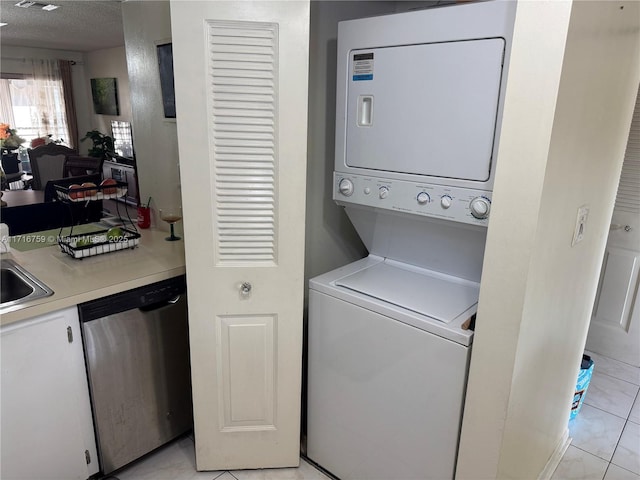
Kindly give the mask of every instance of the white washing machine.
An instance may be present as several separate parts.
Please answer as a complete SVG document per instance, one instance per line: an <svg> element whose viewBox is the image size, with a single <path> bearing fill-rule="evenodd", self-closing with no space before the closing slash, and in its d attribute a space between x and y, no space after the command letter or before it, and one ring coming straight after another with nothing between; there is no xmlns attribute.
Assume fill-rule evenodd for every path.
<svg viewBox="0 0 640 480"><path fill-rule="evenodd" d="M309 297L309 363L307 456L341 479L386 480L394 479L453 478L454 467L473 331L463 329L461 325L475 313L480 284L372 256L313 279Z"/></svg>
<svg viewBox="0 0 640 480"><path fill-rule="evenodd" d="M338 25L336 151L333 192L334 200L343 207L370 252L368 257L310 280L308 346L307 457L342 480L450 479L454 477L473 332L466 327L476 312L491 199L516 2L488 1L343 22Z"/></svg>

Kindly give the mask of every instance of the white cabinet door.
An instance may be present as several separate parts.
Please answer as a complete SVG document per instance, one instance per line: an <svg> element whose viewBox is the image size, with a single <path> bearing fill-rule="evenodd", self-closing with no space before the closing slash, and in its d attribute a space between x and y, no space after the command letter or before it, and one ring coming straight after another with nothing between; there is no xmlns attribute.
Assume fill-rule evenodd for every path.
<svg viewBox="0 0 640 480"><path fill-rule="evenodd" d="M0 466L0 479L55 479L66 480L85 479L98 471L98 464L78 316L76 308L71 308L0 328L1 382L0 398L1 404L0 426L2 434ZM88 465L86 450L91 461Z"/></svg>
<svg viewBox="0 0 640 480"><path fill-rule="evenodd" d="M205 2L171 1L172 32L184 222L197 468L203 470L296 466L299 462L302 335L306 164L309 1L281 1Z"/></svg>

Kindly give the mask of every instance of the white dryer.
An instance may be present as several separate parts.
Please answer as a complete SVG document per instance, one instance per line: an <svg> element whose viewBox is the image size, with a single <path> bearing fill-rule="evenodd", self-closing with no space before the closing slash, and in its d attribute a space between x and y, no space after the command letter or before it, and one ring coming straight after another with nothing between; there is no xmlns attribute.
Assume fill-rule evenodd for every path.
<svg viewBox="0 0 640 480"><path fill-rule="evenodd" d="M366 258L310 280L308 347L307 457L342 480L375 480L450 479L454 477L473 332L465 327L476 312L498 145L516 2L488 1L343 22L338 30L336 149L333 198L344 209L371 254Z"/></svg>

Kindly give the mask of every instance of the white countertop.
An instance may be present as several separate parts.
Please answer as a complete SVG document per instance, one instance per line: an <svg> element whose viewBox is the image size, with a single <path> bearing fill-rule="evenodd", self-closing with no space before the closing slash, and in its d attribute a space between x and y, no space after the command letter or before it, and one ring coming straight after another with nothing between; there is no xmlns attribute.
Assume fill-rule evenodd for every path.
<svg viewBox="0 0 640 480"><path fill-rule="evenodd" d="M78 304L177 276L185 273L184 240L169 242L164 240L167 234L164 230L139 230L142 236L138 247L100 255L79 260L72 258L61 251L59 245L23 252L12 249L10 253L3 253L2 258L12 259L54 291L54 295L25 303L19 309L0 315L0 325L5 325L69 307Z"/></svg>

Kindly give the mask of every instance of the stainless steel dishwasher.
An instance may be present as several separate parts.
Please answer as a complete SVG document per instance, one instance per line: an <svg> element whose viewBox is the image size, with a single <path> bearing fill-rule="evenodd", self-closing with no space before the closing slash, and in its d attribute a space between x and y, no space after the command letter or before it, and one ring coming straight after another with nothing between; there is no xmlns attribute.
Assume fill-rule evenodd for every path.
<svg viewBox="0 0 640 480"><path fill-rule="evenodd" d="M110 473L190 430L193 424L191 393L185 277L181 276L79 305L85 355L101 470L105 474Z"/></svg>

